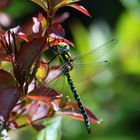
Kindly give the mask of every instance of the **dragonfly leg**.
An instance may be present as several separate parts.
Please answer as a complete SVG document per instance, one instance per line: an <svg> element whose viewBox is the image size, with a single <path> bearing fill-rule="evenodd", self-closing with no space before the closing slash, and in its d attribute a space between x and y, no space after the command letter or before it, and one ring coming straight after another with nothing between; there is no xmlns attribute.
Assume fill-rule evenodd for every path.
<svg viewBox="0 0 140 140"><path fill-rule="evenodd" d="M53 58L52 57L50 61L49 59L49 62L46 63L49 64L55 59L57 55L56 54Z"/></svg>

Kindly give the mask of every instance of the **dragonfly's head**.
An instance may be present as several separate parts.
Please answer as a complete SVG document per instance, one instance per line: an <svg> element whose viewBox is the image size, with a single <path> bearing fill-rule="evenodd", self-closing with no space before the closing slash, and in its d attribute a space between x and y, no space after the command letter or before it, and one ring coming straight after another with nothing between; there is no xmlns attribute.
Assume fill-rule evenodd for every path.
<svg viewBox="0 0 140 140"><path fill-rule="evenodd" d="M58 44L57 47L57 51L59 55L59 57L61 60L62 62L64 59L64 63L67 62L72 63L73 61L73 60L69 51L70 48L69 45L63 42L62 42ZM62 59L63 59L63 60L62 61Z"/></svg>
<svg viewBox="0 0 140 140"><path fill-rule="evenodd" d="M65 54L69 52L69 47L70 49L69 45L64 42L60 42L57 47L59 55L60 54Z"/></svg>

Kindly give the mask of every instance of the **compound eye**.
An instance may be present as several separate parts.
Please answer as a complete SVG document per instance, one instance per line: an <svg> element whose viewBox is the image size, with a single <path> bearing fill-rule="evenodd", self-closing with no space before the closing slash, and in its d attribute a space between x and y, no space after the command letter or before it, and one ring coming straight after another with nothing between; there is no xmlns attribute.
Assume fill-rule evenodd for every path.
<svg viewBox="0 0 140 140"><path fill-rule="evenodd" d="M61 53L67 52L66 51L66 49L61 47L59 47L60 54Z"/></svg>
<svg viewBox="0 0 140 140"><path fill-rule="evenodd" d="M69 51L69 45L66 45L64 46L66 51Z"/></svg>
<svg viewBox="0 0 140 140"><path fill-rule="evenodd" d="M58 50L61 52L59 53L64 53L69 51L69 45L63 42L62 44L62 42L58 44Z"/></svg>

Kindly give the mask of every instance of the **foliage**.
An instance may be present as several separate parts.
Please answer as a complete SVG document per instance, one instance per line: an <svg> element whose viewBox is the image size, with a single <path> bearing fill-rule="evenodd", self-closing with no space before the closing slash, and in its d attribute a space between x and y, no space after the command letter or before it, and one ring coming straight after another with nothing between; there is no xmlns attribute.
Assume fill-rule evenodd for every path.
<svg viewBox="0 0 140 140"><path fill-rule="evenodd" d="M44 127L49 124L40 124L39 121L43 119L49 119L59 115L60 116L66 116L83 121L83 117L80 112L77 104L67 101L63 102L61 93L45 85L49 83L58 77L56 70L58 70L59 66L55 67L55 68L48 65L48 60L42 58L42 54L47 50L61 42L65 42L71 46L74 46L72 42L64 38L65 36L65 31L61 24L62 21L65 21L65 16L63 15L56 17L56 11L60 8L65 6L69 6L83 13L88 16L91 16L86 9L80 5L74 4L80 0L31 0L43 8L46 14L39 13L37 17L33 17L33 21L32 30L29 34L23 33L21 26L16 26L16 27L6 31L1 28L0 31L0 59L1 63L0 76L0 122L1 129L0 130L2 139L8 139L7 133L2 133L6 130L17 129L22 128L26 126L32 125L37 131L44 129L38 137L39 140L44 139L43 135L47 128ZM86 109L89 117L92 124L100 122L94 114L87 108ZM7 63L8 66L3 65L3 63ZM50 76L51 73L54 76ZM50 134L49 130L47 130Z"/></svg>
<svg viewBox="0 0 140 140"><path fill-rule="evenodd" d="M140 131L140 121L139 123L140 113L139 109L140 103L140 93L139 95L140 87L139 55L140 33L140 18L139 14L140 4L140 0L128 0L104 1L82 0L81 2L84 7L87 7L90 12L93 16L90 18L84 16L79 12L68 6L57 10L56 14L54 15L53 22L59 21L59 23L65 27L65 36L60 37L66 37L72 41L75 47L76 48L71 47L72 53L77 56L78 55L92 49L97 46L113 38L117 38L118 40L117 46L114 47L111 52L110 62L110 66L101 73L92 79L87 80L83 83L75 83L82 98L85 105L97 114L104 121L99 125L94 125L93 132L88 136L85 130L83 122L72 119L67 117L57 116L56 115L34 122L34 126L38 126L41 130L37 131L29 124L28 127L23 127L19 129L8 129L8 135L15 140L23 140L27 139L31 140L36 138L40 139L45 136L48 136L44 134L52 133L57 134L57 139L68 140L121 140L139 140L140 136L139 129ZM21 25L22 27L22 32L31 35L33 31L32 30L33 23L31 17L36 15L40 11L44 11L38 5L28 0L19 1L19 0L4 0L0 2L0 25L5 29ZM46 77L51 80L48 76L48 68L44 59L44 51L43 54L43 60L42 58L36 76L39 83ZM6 72L10 72L10 75L14 76L12 72L12 64L7 57L8 61L1 61L0 65ZM25 119L26 115L17 120L18 124L24 124L26 120L26 124L30 123L30 119L29 121ZM66 103L66 95L69 95L72 101L72 97L68 89L65 95L62 91L63 95L63 104ZM80 76L86 75L88 72L88 68L86 72L77 71ZM6 82L7 85L12 85L14 90L15 82ZM26 103L37 102L27 98ZM51 72L57 69L57 67L51 68ZM34 88L30 85L28 92ZM45 12L41 12L43 16L46 17ZM47 24L43 21L43 28ZM22 41L21 46L27 41ZM56 81L53 80L49 83L51 84ZM7 20L2 17L4 14ZM55 90L58 92L55 84ZM69 27L71 32L69 35ZM75 81L77 77L73 77ZM13 95L17 95L15 91ZM59 98L55 100L59 102ZM51 106L53 105L51 104L46 107Z"/></svg>

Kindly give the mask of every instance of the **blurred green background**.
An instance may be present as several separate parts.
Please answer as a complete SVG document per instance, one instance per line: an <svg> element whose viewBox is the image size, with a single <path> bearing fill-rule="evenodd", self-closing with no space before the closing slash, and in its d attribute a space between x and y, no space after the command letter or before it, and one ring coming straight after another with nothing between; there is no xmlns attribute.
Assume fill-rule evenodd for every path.
<svg viewBox="0 0 140 140"><path fill-rule="evenodd" d="M140 0L94 0L82 0L81 4L86 7L92 16L92 18L87 17L79 12L75 10L66 7L57 12L59 14L66 11L71 13L70 18L62 25L66 30L66 38L72 40L76 46L76 51L77 55L82 52L86 52L91 49L115 37L118 41L117 45L109 52L109 62L111 63L110 67L106 69L101 73L95 77L92 81L88 82L86 81L84 86L80 88L80 94L82 97L84 104L92 110L98 117L103 119L103 123L99 125L92 125L92 134L88 135L83 122L67 118L54 118L53 122L48 125L49 129L47 130L47 134L54 136L53 138L49 136L48 140L60 140L58 139L67 140L140 140ZM21 25L22 27L26 27L25 32L29 24L32 16L36 16L41 9L36 5L28 0L11 0L7 7L1 10L1 13L3 11L11 17L11 25L4 28L13 27L17 25ZM31 128L27 128L29 129L20 130L18 136L16 131L11 131L11 135L15 134L13 139L32 139L31 137L38 133ZM62 131L59 129L62 124ZM53 135L56 134L56 137ZM53 132L49 131L53 130Z"/></svg>

